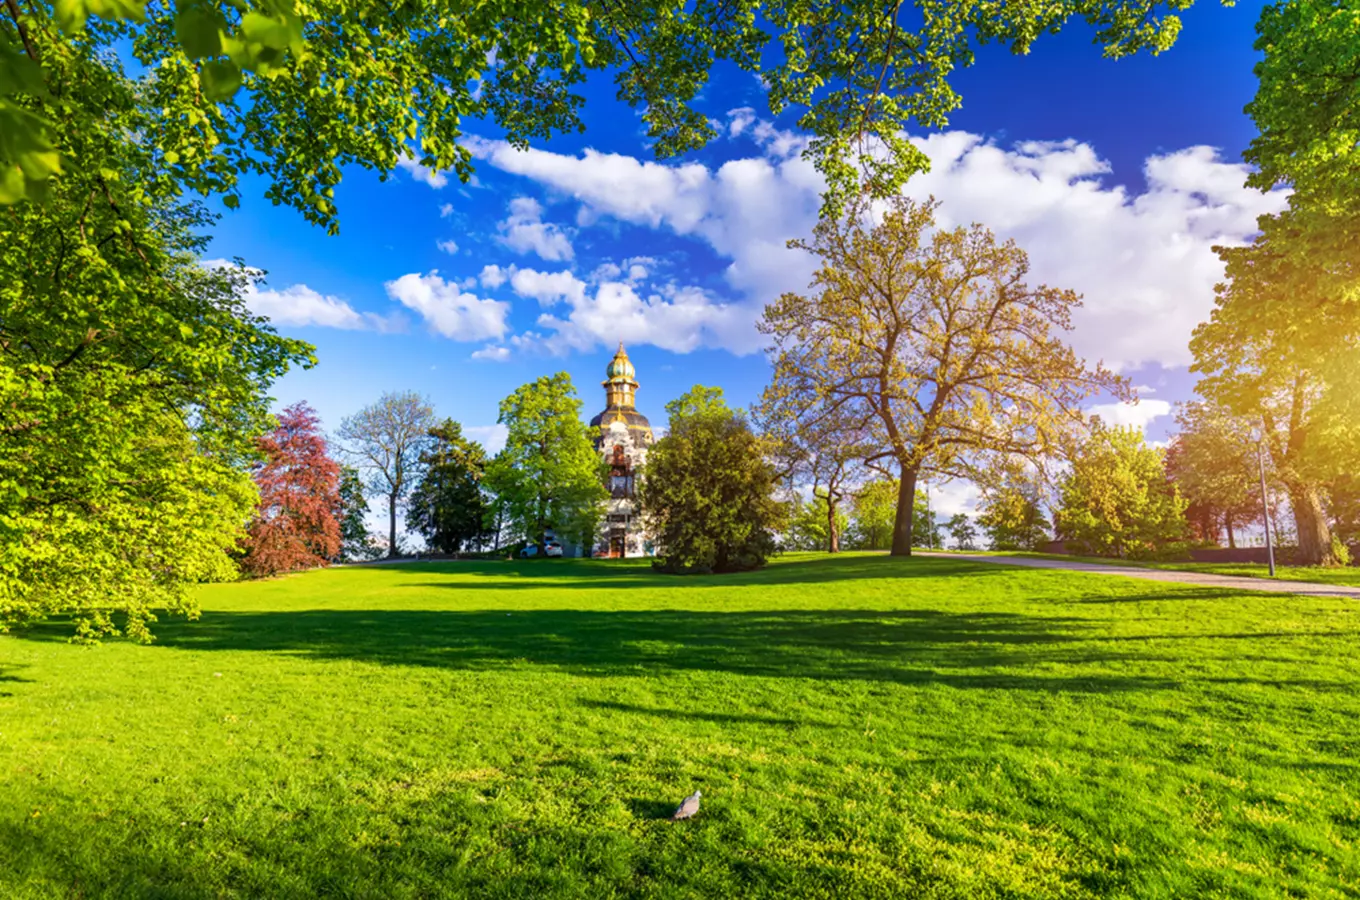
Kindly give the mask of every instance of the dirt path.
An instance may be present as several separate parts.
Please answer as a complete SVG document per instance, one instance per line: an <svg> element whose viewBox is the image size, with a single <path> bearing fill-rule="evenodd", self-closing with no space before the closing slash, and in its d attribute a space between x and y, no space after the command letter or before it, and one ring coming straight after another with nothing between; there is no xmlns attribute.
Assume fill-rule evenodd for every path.
<svg viewBox="0 0 1360 900"><path fill-rule="evenodd" d="M1201 587L1297 594L1352 597L1360 600L1360 588L1355 587L1305 582L1156 569L1110 564L1095 564L1076 561L1043 559L1008 556L992 556L916 551L917 555L941 558L966 560L972 562L1075 571L1193 585Z"/></svg>

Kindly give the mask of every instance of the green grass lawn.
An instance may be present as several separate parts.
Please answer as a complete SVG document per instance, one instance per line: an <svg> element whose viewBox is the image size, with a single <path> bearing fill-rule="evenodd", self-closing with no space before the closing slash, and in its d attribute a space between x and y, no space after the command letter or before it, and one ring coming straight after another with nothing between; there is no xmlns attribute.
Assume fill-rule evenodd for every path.
<svg viewBox="0 0 1360 900"><path fill-rule="evenodd" d="M1030 552L994 551L968 551L977 555L1013 556L1159 569L1163 570L1197 572L1220 575L1262 578L1270 578L1268 564L1240 563L1155 562L1119 560L1109 558ZM1275 578L1279 580L1309 582L1356 587L1360 587L1360 566L1334 567L1277 565Z"/></svg>
<svg viewBox="0 0 1360 900"><path fill-rule="evenodd" d="M70 646L56 626L0 639L0 897L734 897L1061 898L1354 897L1360 890L1360 605L1352 600L1204 590L1108 577L933 559L790 557L749 576L679 579L652 574L642 562L439 563L342 569L204 589L202 620L161 622L156 645ZM705 795L698 818L675 824L664 817L696 787Z"/></svg>

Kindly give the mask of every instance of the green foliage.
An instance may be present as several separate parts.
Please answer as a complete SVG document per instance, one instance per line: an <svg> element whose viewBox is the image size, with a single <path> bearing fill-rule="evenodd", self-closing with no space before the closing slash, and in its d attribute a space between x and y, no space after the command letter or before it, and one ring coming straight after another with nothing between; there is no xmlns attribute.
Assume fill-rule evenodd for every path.
<svg viewBox="0 0 1360 900"><path fill-rule="evenodd" d="M898 479L876 479L862 486L854 495L851 502L851 522L847 544L851 549L870 550L888 550L891 546L899 487Z"/></svg>
<svg viewBox="0 0 1360 900"><path fill-rule="evenodd" d="M358 469L351 466L342 466L339 488L341 502L340 523L342 544L341 557L346 560L353 561L369 559L377 555L366 522L368 504L364 484Z"/></svg>
<svg viewBox="0 0 1360 900"><path fill-rule="evenodd" d="M830 547L830 517L827 499L824 493L817 493L810 500L800 503L784 529L782 549L798 551L827 551ZM837 509L835 516L837 534L847 534L849 527L849 518L843 510Z"/></svg>
<svg viewBox="0 0 1360 900"><path fill-rule="evenodd" d="M1180 30L1175 12L1191 0L1066 0L1041 7L953 0L932 6L929 15L861 0L845 3L649 0L624 7L579 0L449 7L432 1L393 5L359 0L319 7L290 0L192 0L149 4L141 0L12 1L0 16L0 186L4 199L36 195L55 172L90 165L79 144L102 129L87 118L66 117L69 102L85 103L73 66L95 76L128 52L148 75L137 104L154 122L144 133L189 187L222 194L234 206L243 175L262 176L269 199L295 207L313 221L337 229L334 189L344 166L356 163L388 174L405 155L468 179L477 145L463 130L467 120L488 120L514 147L583 129L581 85L592 71L613 73L619 99L638 109L660 157L702 148L717 132L694 105L715 65L726 62L763 78L772 115L796 109L799 127L812 134L808 154L828 179L833 207L866 187L880 197L892 194L927 162L905 135L942 127L961 101L948 82L954 71L972 65L977 46L997 42L1024 54L1037 37L1079 17L1096 27L1096 39L1110 56L1166 49Z"/></svg>
<svg viewBox="0 0 1360 900"><path fill-rule="evenodd" d="M245 582L204 588L202 621L161 623L156 648L115 641L87 649L52 640L53 629L0 639L0 895L9 898L271 897L293 898L826 898L1242 900L1348 897L1357 873L1354 721L1360 720L1360 642L1352 598L1251 593L934 559L847 554L779 557L763 570L695 583L651 572L645 560L455 563L329 569L271 582ZM678 827L663 819L696 787L704 793L700 816Z"/></svg>
<svg viewBox="0 0 1360 900"><path fill-rule="evenodd" d="M568 373L560 372L523 385L501 402L498 422L508 427L505 447L487 466L486 482L504 508L504 513L520 538L542 545L546 530L553 529L559 537L586 547L591 546L593 533L603 513L603 503L607 497L603 463L581 418L581 404Z"/></svg>
<svg viewBox="0 0 1360 900"><path fill-rule="evenodd" d="M969 517L965 514L959 513L951 517L946 526L956 549L969 550L976 549L977 530Z"/></svg>
<svg viewBox="0 0 1360 900"><path fill-rule="evenodd" d="M896 196L879 218L862 208L818 222L811 241L793 243L821 259L808 295L788 293L766 307L759 328L773 338L774 375L762 398L761 409L815 409L822 418L852 422L866 430L864 460L873 464L895 463L903 488L902 517L894 521L892 553L909 554L914 530L908 510L921 472L971 479L997 456L1044 459L1066 448L1082 425L1081 402L1103 390L1125 396L1127 382L1100 366L1087 366L1060 337L1081 301L1073 291L1025 283L1029 257L1011 241L1000 242L982 225L945 230L935 227L935 204Z"/></svg>
<svg viewBox="0 0 1360 900"><path fill-rule="evenodd" d="M923 490L917 490L914 496L912 526L912 546L927 549L939 549L942 545L940 530L941 525L937 522L935 512L930 508L927 496Z"/></svg>
<svg viewBox="0 0 1360 900"><path fill-rule="evenodd" d="M979 510L978 522L988 539L989 547L994 550L1036 551L1051 539L1049 524L1042 511L1038 488L1031 482L1020 478L984 491Z"/></svg>
<svg viewBox="0 0 1360 900"><path fill-rule="evenodd" d="M642 512L661 549L658 567L671 572L731 572L761 567L775 548L773 533L781 525L785 510L773 497L776 473L765 457L765 445L751 430L743 414L727 408L719 389L697 386L667 406L670 432L650 449L642 475L639 496Z"/></svg>
<svg viewBox="0 0 1360 900"><path fill-rule="evenodd" d="M81 146L92 167L75 169L50 182L46 203L9 206L0 217L0 452L0 626L58 612L77 612L79 635L90 637L122 630L146 639L153 609L193 611L188 587L198 581L235 577L229 557L256 501L248 470L258 437L269 424L267 389L289 366L311 362L308 345L279 337L244 306L245 273L238 268L206 270L197 263L211 219L198 204L183 203L138 146L86 136ZM78 84L88 95L62 98L63 104L108 103L105 114L133 132L146 123L128 108L131 87L101 68L102 77Z"/></svg>
<svg viewBox="0 0 1360 900"><path fill-rule="evenodd" d="M1260 521L1262 513L1256 443L1252 439L1249 423L1207 403L1194 402L1181 405L1176 417L1181 430L1172 440L1165 459L1168 475L1187 504L1186 518L1196 526L1200 539L1216 542L1221 525L1226 530L1230 545L1234 543L1234 527Z"/></svg>
<svg viewBox="0 0 1360 900"><path fill-rule="evenodd" d="M424 453L422 478L412 494L407 511L407 528L423 535L430 549L449 554L481 544L487 536L488 507L481 486L486 464L485 451L478 442L463 437L461 425L452 419L447 419L429 432L433 443Z"/></svg>
<svg viewBox="0 0 1360 900"><path fill-rule="evenodd" d="M1186 538L1188 526L1184 518L1185 502L1166 475L1163 450L1148 445L1138 428L1105 427L1097 420L1090 437L1071 460L1071 471L1061 485L1061 504L1055 515L1055 524L1060 535L1077 547L1100 556L1150 558L1177 551Z"/></svg>

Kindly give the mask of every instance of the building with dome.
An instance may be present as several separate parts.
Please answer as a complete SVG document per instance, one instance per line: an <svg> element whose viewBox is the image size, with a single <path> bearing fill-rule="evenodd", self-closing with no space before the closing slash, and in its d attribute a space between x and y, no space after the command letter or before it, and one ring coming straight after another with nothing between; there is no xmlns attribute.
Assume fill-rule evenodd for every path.
<svg viewBox="0 0 1360 900"><path fill-rule="evenodd" d="M635 476L654 440L649 420L635 409L635 394L638 387L634 368L621 342L618 350L606 369L607 378L602 384L606 394L606 408L590 420L590 429L597 449L608 466L607 483L609 494L604 520L598 528L594 555L605 557L632 557L652 555L654 548L637 512Z"/></svg>

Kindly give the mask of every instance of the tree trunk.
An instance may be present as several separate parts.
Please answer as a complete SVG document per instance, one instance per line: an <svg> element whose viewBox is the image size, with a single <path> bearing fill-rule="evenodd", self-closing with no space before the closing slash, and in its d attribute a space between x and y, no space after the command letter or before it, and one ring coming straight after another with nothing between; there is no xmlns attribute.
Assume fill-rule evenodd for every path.
<svg viewBox="0 0 1360 900"><path fill-rule="evenodd" d="M840 537L837 526L836 517L836 503L828 496L827 504L828 514L828 552L832 554L840 552Z"/></svg>
<svg viewBox="0 0 1360 900"><path fill-rule="evenodd" d="M1295 519L1298 542L1298 562L1307 565L1335 565L1339 562L1332 553L1332 536L1316 488L1309 486L1290 486L1289 491L1291 505Z"/></svg>
<svg viewBox="0 0 1360 900"><path fill-rule="evenodd" d="M914 499L917 479L917 470L903 470L900 480L898 500L893 529L891 556L911 556L913 532Z"/></svg>
<svg viewBox="0 0 1360 900"><path fill-rule="evenodd" d="M397 498L395 492L389 494L389 545L388 558L394 558L397 554Z"/></svg>
<svg viewBox="0 0 1360 900"><path fill-rule="evenodd" d="M1227 535L1228 545L1231 550L1236 548L1233 526L1233 519L1231 514L1225 514L1225 528Z"/></svg>

